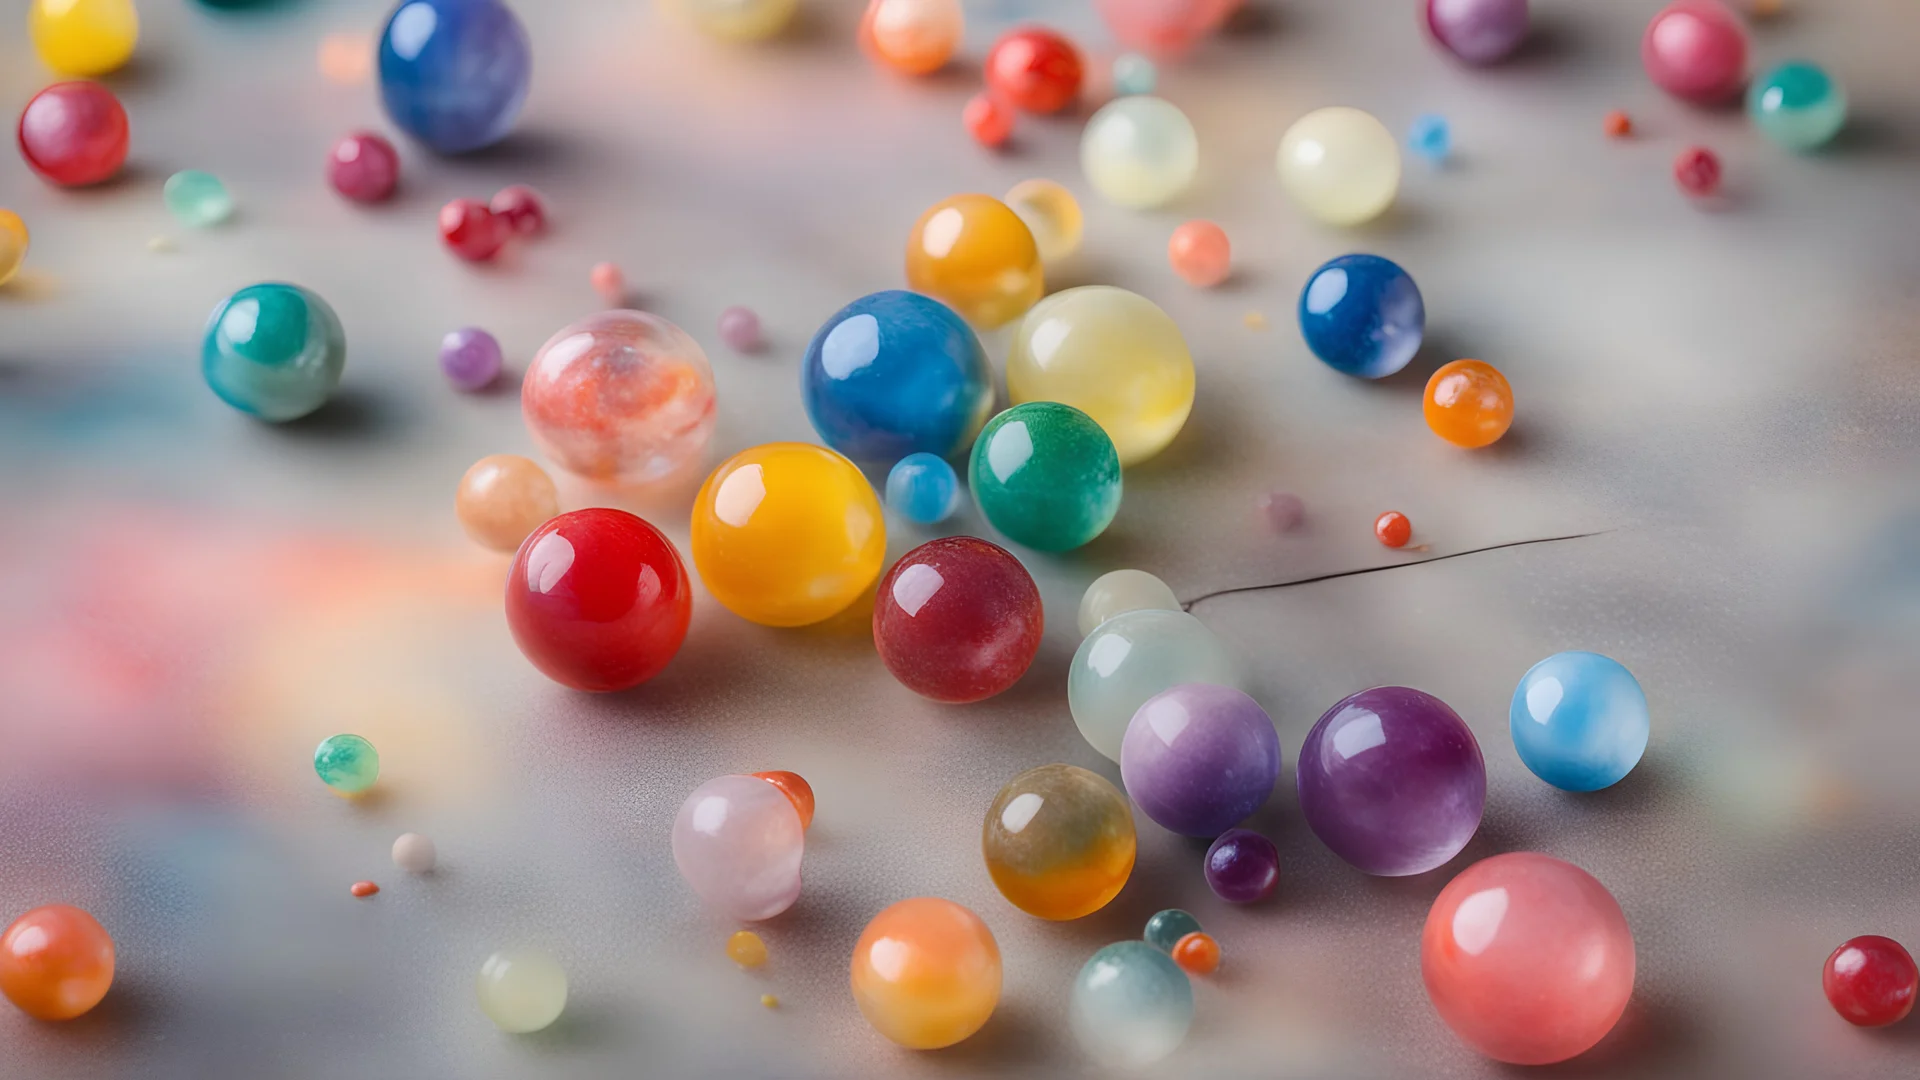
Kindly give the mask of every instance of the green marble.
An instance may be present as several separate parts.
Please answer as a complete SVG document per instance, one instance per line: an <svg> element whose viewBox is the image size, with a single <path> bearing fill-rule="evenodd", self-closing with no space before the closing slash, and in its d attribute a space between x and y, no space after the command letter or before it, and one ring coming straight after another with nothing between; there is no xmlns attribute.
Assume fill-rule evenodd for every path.
<svg viewBox="0 0 1920 1080"><path fill-rule="evenodd" d="M324 740L315 751L314 768L321 781L336 791L347 794L364 792L374 784L379 774L379 754L373 745L363 737L351 734L339 734Z"/></svg>
<svg viewBox="0 0 1920 1080"><path fill-rule="evenodd" d="M1148 919L1143 936L1145 941L1163 952L1171 954L1177 942L1188 934L1202 931L1198 919L1182 909L1165 909Z"/></svg>
<svg viewBox="0 0 1920 1080"><path fill-rule="evenodd" d="M223 182L211 174L196 170L186 170L170 176L163 187L163 198L170 213L185 227L205 228L227 220L234 208L234 202Z"/></svg>
<svg viewBox="0 0 1920 1080"><path fill-rule="evenodd" d="M345 341L341 324L330 306L317 295L299 286L266 282L239 291L218 305L208 323L202 350L203 376L212 390L232 407L266 420L280 422L307 415L324 404L340 380L345 360Z"/></svg>
<svg viewBox="0 0 1920 1080"><path fill-rule="evenodd" d="M1043 551L1066 551L1086 544L1107 528L1119 509L1122 491L1120 463L1112 440L1086 413L1062 403L1038 401L1015 406L992 418L974 444L969 471L971 492L987 521L1013 541Z"/></svg>
<svg viewBox="0 0 1920 1080"><path fill-rule="evenodd" d="M1793 61L1780 65L1752 83L1746 104L1753 122L1768 139L1785 148L1801 152L1814 150L1828 143L1844 125L1848 106L1845 90L1823 69L1806 61Z"/></svg>

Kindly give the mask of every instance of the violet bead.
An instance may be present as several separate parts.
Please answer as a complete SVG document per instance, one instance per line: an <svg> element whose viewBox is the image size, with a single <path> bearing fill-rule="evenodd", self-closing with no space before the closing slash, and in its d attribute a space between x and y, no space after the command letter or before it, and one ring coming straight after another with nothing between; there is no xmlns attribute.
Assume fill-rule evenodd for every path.
<svg viewBox="0 0 1920 1080"><path fill-rule="evenodd" d="M1527 33L1529 12L1528 0L1424 0L1426 24L1436 40L1464 61L1478 65L1491 64L1508 56L1517 48Z"/></svg>
<svg viewBox="0 0 1920 1080"><path fill-rule="evenodd" d="M731 306L721 313L718 326L719 335L728 346L739 352L753 352L762 345L762 333L760 321L754 311L742 306Z"/></svg>
<svg viewBox="0 0 1920 1080"><path fill-rule="evenodd" d="M1205 856L1204 875L1215 895L1228 902L1242 904L1257 902L1271 896L1278 884L1279 858L1275 845L1263 835L1244 828L1234 828L1222 833L1209 848Z"/></svg>
<svg viewBox="0 0 1920 1080"><path fill-rule="evenodd" d="M1260 507L1268 523L1274 530L1282 533L1296 531L1305 521L1305 504L1299 495L1276 491L1261 496Z"/></svg>
<svg viewBox="0 0 1920 1080"><path fill-rule="evenodd" d="M1338 702L1318 721L1305 740L1296 769L1302 816L1322 842L1339 856L1367 873L1384 876L1408 876L1440 867L1462 849L1477 830L1485 803L1486 774L1483 756L1469 727L1440 699L1414 689L1388 686L1364 690Z"/></svg>
<svg viewBox="0 0 1920 1080"><path fill-rule="evenodd" d="M330 185L341 195L358 202L375 203L389 198L398 184L399 160L394 147L381 136L368 132L356 132L339 139L331 149L327 164L327 178Z"/></svg>
<svg viewBox="0 0 1920 1080"><path fill-rule="evenodd" d="M1267 800L1281 770L1281 749L1271 718L1251 697L1234 688L1189 682L1174 686L1148 699L1135 713L1123 738L1120 761L1127 794L1150 819L1173 832L1196 837L1214 837L1247 818Z"/></svg>
<svg viewBox="0 0 1920 1080"><path fill-rule="evenodd" d="M469 327L451 332L443 338L440 353L440 364L443 371L457 389L471 392L486 388L499 378L503 364L503 353L497 339L482 329Z"/></svg>

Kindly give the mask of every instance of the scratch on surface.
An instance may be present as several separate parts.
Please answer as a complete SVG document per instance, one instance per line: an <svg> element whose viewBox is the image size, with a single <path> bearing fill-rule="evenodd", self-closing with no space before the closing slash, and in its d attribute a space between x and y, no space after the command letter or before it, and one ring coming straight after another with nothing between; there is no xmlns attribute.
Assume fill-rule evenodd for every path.
<svg viewBox="0 0 1920 1080"><path fill-rule="evenodd" d="M1445 554L1426 559L1343 571L1266 584L1233 587L1206 593L1182 603L1182 610L1189 611L1202 602L1222 596L1284 588L1425 565L1493 551L1542 544L1576 540L1605 535L1616 530L1606 529L1590 532L1507 542Z"/></svg>

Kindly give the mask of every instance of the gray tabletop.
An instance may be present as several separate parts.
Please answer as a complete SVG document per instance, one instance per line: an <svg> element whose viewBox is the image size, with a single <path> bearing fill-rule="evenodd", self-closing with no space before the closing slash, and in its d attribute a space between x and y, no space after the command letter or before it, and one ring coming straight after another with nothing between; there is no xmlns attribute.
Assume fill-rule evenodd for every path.
<svg viewBox="0 0 1920 1080"><path fill-rule="evenodd" d="M1085 957L1168 905L1192 909L1224 945L1225 968L1198 984L1194 1031L1160 1075L1467 1078L1513 1075L1458 1044L1424 1000L1417 931L1438 889L1475 857L1532 849L1577 862L1610 886L1635 930L1640 971L1628 1017L1598 1049L1544 1075L1882 1077L1920 1072L1920 1024L1873 1034L1843 1025L1821 999L1819 965L1844 937L1881 932L1919 946L1920 534L1920 11L1907 0L1804 1L1754 29L1756 59L1818 58L1849 86L1856 120L1827 154L1795 158L1762 142L1737 111L1701 112L1663 97L1638 70L1637 39L1655 0L1538 0L1534 39L1510 65L1467 71L1422 38L1410 0L1265 1L1161 83L1200 131L1202 175L1176 206L1139 214L1094 202L1075 164L1080 116L1026 121L1007 153L976 148L958 123L987 42L1016 19L1043 15L1110 57L1108 37L1081 3L971 3L967 60L918 83L873 71L851 44L857 4L811 0L789 40L743 49L693 39L637 1L519 0L537 55L533 93L518 131L497 149L450 161L405 146L401 197L373 210L345 204L321 180L327 144L354 126L384 127L371 86L328 82L315 62L324 35L375 31L379 0L283 3L240 13L148 0L137 62L110 80L134 117L128 174L98 191L56 192L0 154L0 199L33 227L31 264L0 302L0 915L59 900L92 909L119 943L117 984L93 1015L54 1027L0 1009L0 1074L10 1077L1059 1076L1091 1068L1065 1031L1067 990ZM901 285L905 233L923 207L956 191L1001 192L1029 175L1055 177L1086 197L1087 245L1049 284L1111 282L1147 294L1179 320L1200 367L1194 418L1166 454L1130 471L1113 530L1068 557L1020 552L1042 587L1050 626L1034 669L1007 695L960 709L917 700L876 662L863 611L798 632L750 626L700 594L686 648L654 684L593 698L550 684L517 655L499 612L503 562L466 542L450 509L457 477L479 455L531 451L513 392L455 395L434 365L441 334L477 322L500 336L515 372L551 332L595 307L588 267L621 262L645 306L689 329L711 353L722 404L711 459L759 441L812 438L797 396L797 358L815 325L855 295ZM1063 692L1079 594L1096 574L1124 565L1153 570L1189 600L1195 613L1230 643L1278 724L1289 769L1255 824L1280 844L1284 880L1273 902L1231 909L1207 893L1196 846L1141 819L1139 866L1108 909L1068 925L1029 919L995 893L978 854L980 818L1000 785L1027 766L1063 760L1119 777L1071 725ZM1489 764L1488 814L1475 842L1445 869L1407 880L1368 879L1321 848L1299 820L1290 763L1313 719L1344 694L1380 682L1417 686L1448 700L1476 729ZM713 774L795 769L820 795L799 904L762 928L773 961L749 976L720 955L731 923L702 908L674 871L667 836L679 801ZM980 1035L944 1053L900 1051L864 1024L846 989L850 947L871 914L911 895L947 896L982 914L1007 959L1003 1003ZM197 377L199 328L220 297L255 280L297 280L336 306L351 344L339 398L307 422L268 428L224 408ZM1506 699L1533 661L1570 647L1612 654L1638 674L1654 709L1647 759L1616 789L1574 797L1528 774L1506 737ZM1442 170L1410 165L1397 208L1359 231L1319 227L1283 200L1271 158L1290 120L1328 103L1365 107L1399 132L1424 111L1448 116L1459 152ZM1290 312L1310 269L1350 249L1385 253L1411 270L1429 302L1428 346L1409 372L1372 384L1340 377L1307 354ZM1461 355L1494 362L1516 388L1516 427L1492 450L1458 452L1425 430L1418 402L1426 372ZM500 1036L475 1007L472 980L488 952L544 946L567 965L574 997L560 1026L530 1038ZM434 237L435 208L519 181L551 196L555 231L483 270L456 263ZM381 797L351 804L326 796L306 764L317 740L341 729L372 737L385 760ZM1235 243L1234 279L1205 293L1179 283L1163 259L1169 230L1191 215L1222 222ZM189 166L222 175L241 203L229 226L183 233L162 210L160 181ZM48 79L21 32L27 0L0 1L0 96L14 109ZM1696 141L1724 156L1729 197L1706 210L1675 191L1668 164ZM717 341L716 315L737 302L761 313L771 347L743 357ZM427 880L399 875L386 847L408 829L436 839L444 866ZM1277 537L1258 520L1257 497L1278 487L1306 499L1308 527ZM684 545L689 489L630 501ZM1410 514L1422 551L1387 552L1368 528L1389 507ZM1637 136L1606 140L1602 115L1629 110ZM926 535L894 521L893 556ZM993 535L970 509L950 529ZM1495 544L1593 534L1442 559Z"/></svg>

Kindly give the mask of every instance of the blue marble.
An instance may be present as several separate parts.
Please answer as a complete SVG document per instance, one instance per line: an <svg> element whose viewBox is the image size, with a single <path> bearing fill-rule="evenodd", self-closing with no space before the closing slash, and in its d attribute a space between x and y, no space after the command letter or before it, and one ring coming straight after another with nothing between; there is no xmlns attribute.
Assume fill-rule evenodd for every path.
<svg viewBox="0 0 1920 1080"><path fill-rule="evenodd" d="M1100 949L1085 965L1075 981L1070 1002L1070 1025L1079 1043L1089 1055L1108 1068L1127 1070L1144 1068L1165 1058L1184 1041L1195 1010L1190 980L1168 955L1142 940L1118 942Z"/></svg>
<svg viewBox="0 0 1920 1080"><path fill-rule="evenodd" d="M1609 787L1624 778L1641 759L1649 739L1650 721L1646 697L1632 674L1615 660L1587 651L1560 652L1534 665L1519 682L1510 705L1510 730L1518 754L1529 769L1552 786L1571 791L1591 791Z"/></svg>
<svg viewBox="0 0 1920 1080"><path fill-rule="evenodd" d="M1445 118L1436 114L1423 114L1414 121L1407 139L1409 150L1415 155L1436 166L1444 163L1449 155L1451 146L1450 127Z"/></svg>
<svg viewBox="0 0 1920 1080"><path fill-rule="evenodd" d="M1299 324L1310 350L1325 363L1343 373L1374 380L1402 370L1419 350L1424 330L1424 305L1419 289L1410 276L1393 261L1370 254L1348 254L1329 261L1315 271L1302 291L1298 307Z"/></svg>
<svg viewBox="0 0 1920 1080"><path fill-rule="evenodd" d="M1844 90L1823 68L1805 61L1792 61L1778 66L1753 82L1748 90L1747 107L1750 116L1763 135L1781 147L1800 152L1815 150L1829 142L1845 124L1849 101Z"/></svg>
<svg viewBox="0 0 1920 1080"><path fill-rule="evenodd" d="M889 290L862 297L835 314L815 333L803 360L802 395L812 426L829 446L859 463L888 465L918 451L946 458L966 451L990 415L994 397L991 367L977 336L959 315L941 302L907 291Z"/></svg>
<svg viewBox="0 0 1920 1080"><path fill-rule="evenodd" d="M887 478L885 492L887 506L906 519L920 525L935 525L951 516L959 504L959 483L956 471L945 459L931 453L917 452L902 459L893 466Z"/></svg>
<svg viewBox="0 0 1920 1080"><path fill-rule="evenodd" d="M381 97L386 112L397 126L436 151L455 155L498 143L511 129L527 95L531 72L531 47L519 19L501 0L403 0L385 23L378 50Z"/></svg>
<svg viewBox="0 0 1920 1080"><path fill-rule="evenodd" d="M210 318L202 346L203 377L215 394L232 407L268 421L281 422L307 415L323 405L339 382L345 364L345 341L341 324L331 307L318 295L297 285L265 282L242 289L220 303Z"/></svg>
<svg viewBox="0 0 1920 1080"><path fill-rule="evenodd" d="M1157 68L1152 60L1140 54L1128 52L1116 57L1112 65L1112 76L1116 95L1153 94L1157 84Z"/></svg>

